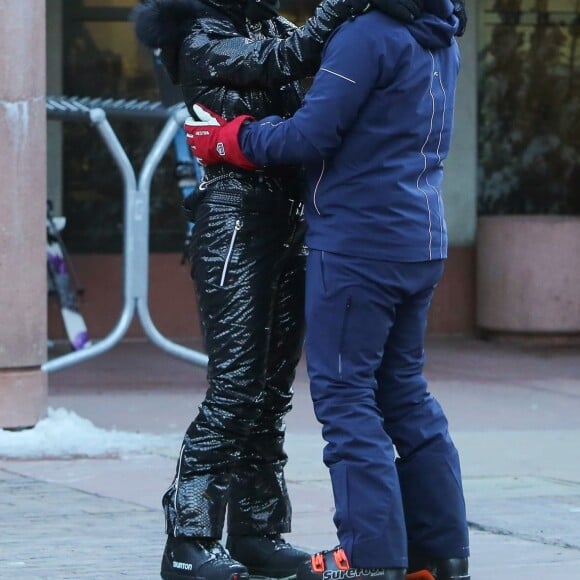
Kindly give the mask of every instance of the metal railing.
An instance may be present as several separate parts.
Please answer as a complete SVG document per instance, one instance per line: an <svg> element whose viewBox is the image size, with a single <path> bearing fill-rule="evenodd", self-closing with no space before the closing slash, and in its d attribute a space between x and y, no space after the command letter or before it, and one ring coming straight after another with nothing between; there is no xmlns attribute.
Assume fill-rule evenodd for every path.
<svg viewBox="0 0 580 580"><path fill-rule="evenodd" d="M124 274L124 301L122 311L115 326L107 336L84 349L72 352L55 358L45 363L42 368L49 373L87 360L107 351L117 344L126 333L133 318L137 315L145 333L152 342L172 355L203 367L207 366L207 355L175 343L163 336L156 327L150 315L148 303L149 237L149 211L151 182L159 163L188 114L184 106L165 108L161 103L135 100L105 99L55 96L46 98L47 119L54 120L84 122L95 126L121 173L124 187L124 238L123 242ZM148 154L138 175L107 118L143 120L148 119L166 120L164 125Z"/></svg>

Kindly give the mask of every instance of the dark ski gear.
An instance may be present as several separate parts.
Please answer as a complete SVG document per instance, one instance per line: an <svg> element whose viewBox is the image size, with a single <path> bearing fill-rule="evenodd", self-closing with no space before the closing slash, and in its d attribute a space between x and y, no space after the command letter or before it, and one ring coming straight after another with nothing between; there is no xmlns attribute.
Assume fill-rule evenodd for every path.
<svg viewBox="0 0 580 580"><path fill-rule="evenodd" d="M406 580L470 580L470 576L468 572L468 558L439 559L418 557L414 555L410 555L409 562L409 573Z"/></svg>
<svg viewBox="0 0 580 580"><path fill-rule="evenodd" d="M312 557L301 565L298 570L296 580L320 580L324 579L341 580L405 580L405 568L391 568L387 569L377 568L357 568L351 567L345 552L341 547L337 547L332 550L325 551L314 554Z"/></svg>
<svg viewBox="0 0 580 580"><path fill-rule="evenodd" d="M242 565L231 558L229 554L218 541L214 539L174 537L169 535L167 540L162 562L161 577L165 580L249 580L248 570Z"/></svg>
<svg viewBox="0 0 580 580"><path fill-rule="evenodd" d="M282 579L291 579L295 577L298 567L311 557L308 552L297 548L286 542L277 534L266 536L235 536L229 535L226 546L232 556L247 567L252 577L258 577Z"/></svg>

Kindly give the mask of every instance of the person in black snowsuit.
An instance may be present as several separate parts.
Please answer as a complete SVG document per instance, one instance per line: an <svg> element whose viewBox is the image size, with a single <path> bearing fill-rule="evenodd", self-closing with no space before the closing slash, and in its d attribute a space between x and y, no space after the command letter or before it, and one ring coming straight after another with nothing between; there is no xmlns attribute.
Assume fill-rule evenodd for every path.
<svg viewBox="0 0 580 580"><path fill-rule="evenodd" d="M306 254L302 208L304 185L300 169L289 167L268 171L244 170L226 164L209 167L200 188L191 247L192 277L195 283L205 346L209 359L207 376L209 387L198 414L185 433L173 482L163 497L167 537L160 575L165 579L202 577L208 580L245 579L249 574L281 578L291 577L309 554L286 543L280 535L290 531L291 507L285 483L284 418L291 407L292 385L303 344L304 280ZM276 114L287 118L300 107L305 90L298 81L316 73L324 44L338 25L371 7L367 0L324 0L301 29L277 15L277 0L144 0L133 12L138 39L149 48L158 49L173 82L180 85L189 112L198 101L228 119L247 114L259 117ZM421 12L422 0L372 0L373 4L400 20L411 20ZM227 550L220 544L227 508Z"/></svg>

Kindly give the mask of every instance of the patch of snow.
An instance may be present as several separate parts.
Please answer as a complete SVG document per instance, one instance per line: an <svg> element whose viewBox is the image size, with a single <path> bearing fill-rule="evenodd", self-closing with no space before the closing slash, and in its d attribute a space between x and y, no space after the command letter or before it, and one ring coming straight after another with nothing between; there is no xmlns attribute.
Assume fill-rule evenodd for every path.
<svg viewBox="0 0 580 580"><path fill-rule="evenodd" d="M47 459L117 457L127 455L159 453L166 451L174 453L181 442L173 435L159 435L110 430L97 427L90 421L69 410L61 408L56 409L48 408L47 417L39 421L34 428L20 431L0 430L0 459Z"/></svg>

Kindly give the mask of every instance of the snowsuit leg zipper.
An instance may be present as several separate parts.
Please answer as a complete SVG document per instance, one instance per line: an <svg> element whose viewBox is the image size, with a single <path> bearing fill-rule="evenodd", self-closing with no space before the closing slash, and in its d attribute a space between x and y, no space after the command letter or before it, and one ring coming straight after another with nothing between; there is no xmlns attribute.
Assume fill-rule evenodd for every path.
<svg viewBox="0 0 580 580"><path fill-rule="evenodd" d="M220 287L224 286L228 268L230 263L234 247L237 234L242 228L242 223L241 219L237 219L235 225L230 242L229 246L220 281Z"/></svg>

